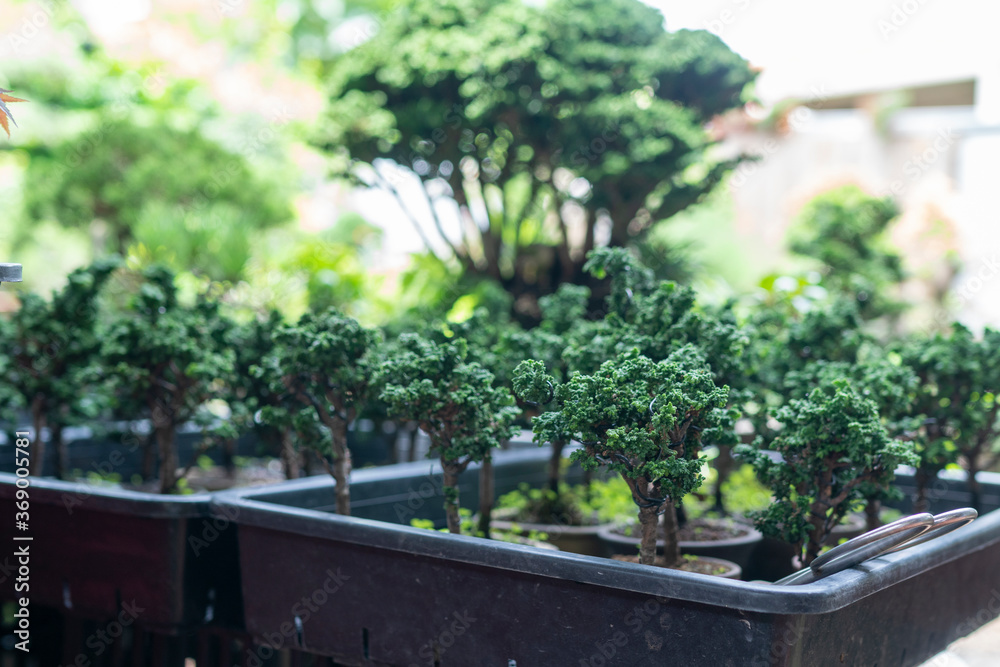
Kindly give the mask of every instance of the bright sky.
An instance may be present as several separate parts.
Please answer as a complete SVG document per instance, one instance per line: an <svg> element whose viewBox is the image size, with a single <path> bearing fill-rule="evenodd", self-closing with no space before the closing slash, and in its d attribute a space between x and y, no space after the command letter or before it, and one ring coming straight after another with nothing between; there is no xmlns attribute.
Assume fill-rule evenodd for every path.
<svg viewBox="0 0 1000 667"><path fill-rule="evenodd" d="M997 46L1000 5L996 0L840 0L833 2L805 0L645 0L664 14L668 31L684 28L707 29L720 35L730 47L764 70L759 80L758 95L767 103L789 96L809 96L811 90L826 91L830 95L968 78L988 69L1000 71L1000 50Z"/></svg>

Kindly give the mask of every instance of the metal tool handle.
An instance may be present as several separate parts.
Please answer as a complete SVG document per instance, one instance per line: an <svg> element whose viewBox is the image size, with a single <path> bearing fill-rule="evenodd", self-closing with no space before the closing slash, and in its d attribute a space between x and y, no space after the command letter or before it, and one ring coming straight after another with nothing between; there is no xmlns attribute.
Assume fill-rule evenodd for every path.
<svg viewBox="0 0 1000 667"><path fill-rule="evenodd" d="M20 264L0 263L0 283L7 282L22 282L22 265Z"/></svg>
<svg viewBox="0 0 1000 667"><path fill-rule="evenodd" d="M970 522L979 515L974 509L966 508L943 513L936 516L925 513L908 516L863 534L833 548L817 557L810 565L776 582L776 585L795 585L808 583L855 566L871 558L917 545L952 531Z"/></svg>

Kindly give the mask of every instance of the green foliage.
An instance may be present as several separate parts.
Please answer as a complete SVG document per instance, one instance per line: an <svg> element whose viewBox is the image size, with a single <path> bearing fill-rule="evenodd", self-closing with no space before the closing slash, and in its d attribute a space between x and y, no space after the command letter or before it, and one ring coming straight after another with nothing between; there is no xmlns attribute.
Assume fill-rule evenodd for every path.
<svg viewBox="0 0 1000 667"><path fill-rule="evenodd" d="M95 417L107 404L108 396L100 387L99 353L102 341L98 331L98 294L120 263L119 258L110 258L70 273L64 287L47 300L33 293L23 293L21 307L7 320L0 320L0 337L5 343L0 355L0 400L4 408L25 407L31 412L36 434L33 440L36 450L33 454L40 455L41 429L47 426L56 432L63 427ZM33 472L40 472L41 456L33 456Z"/></svg>
<svg viewBox="0 0 1000 667"><path fill-rule="evenodd" d="M783 428L769 446L783 457L779 462L753 447L741 444L734 450L735 454L753 465L761 482L773 492L776 502L753 516L761 532L791 542L801 551L805 565L816 557L832 530L863 498L863 491L874 493L871 487L884 488L891 483L897 465L915 464L917 460L912 444L891 440L880 420L875 402L860 395L847 380L839 379L816 386L805 399L792 399L775 415Z"/></svg>
<svg viewBox="0 0 1000 667"><path fill-rule="evenodd" d="M450 343L436 343L414 334L405 334L400 337L398 349L384 361L378 372L378 381L382 387L380 398L388 404L390 416L417 422L430 438L432 449L443 461L456 462L463 468L471 462L483 460L490 451L515 434L512 423L517 411L508 390L495 387L493 375L479 363L467 361L468 347L463 338Z"/></svg>
<svg viewBox="0 0 1000 667"><path fill-rule="evenodd" d="M919 474L932 477L947 465L958 461L961 454L967 468L974 473L997 459L997 443L1000 436L1000 405L997 398L1000 379L1000 333L987 327L981 339L976 339L968 328L955 322L950 333L915 337L898 346L903 362L915 372L919 379L913 411L923 422L911 431L920 459Z"/></svg>
<svg viewBox="0 0 1000 667"><path fill-rule="evenodd" d="M135 239L142 240L153 255L177 268L200 271L216 279L238 280L249 255L249 241L251 233L290 220L290 207L274 184L258 177L243 155L233 153L195 131L177 129L162 119L146 123L109 114L97 128L66 139L37 152L30 160L25 178L33 186L25 190L25 209L32 226L43 220L55 220L64 226L90 230L96 220L106 227L111 249L124 253Z"/></svg>
<svg viewBox="0 0 1000 667"><path fill-rule="evenodd" d="M611 222L610 245L621 246L643 235L651 222L663 219L701 199L736 163L714 161L708 154L714 143L704 126L713 116L739 106L754 75L746 63L709 32L665 32L660 13L635 0L595 3L590 0L561 0L536 7L518 1L450 0L446 3L412 0L386 18L376 37L338 59L329 76L330 101L315 143L343 157L346 170L367 184L397 192L401 181L376 163L383 158L397 162L426 185L445 181L448 191L427 187L427 198L451 197L464 215L477 222L460 244L444 234L443 225L426 226L410 217L429 241L432 234L469 273L492 277L517 296L534 301L563 282L583 282L582 255L596 247L597 212L606 210ZM582 244L569 238L565 216L569 208L584 211L587 231ZM519 312L537 317L534 304L516 301Z"/></svg>
<svg viewBox="0 0 1000 667"><path fill-rule="evenodd" d="M865 319L899 312L903 305L891 296L892 289L905 278L901 257L887 242L887 229L900 213L892 200L872 197L856 186L845 186L825 193L813 199L802 211L797 225L792 234L790 246L793 252L819 261L826 286L833 292L856 300Z"/></svg>
<svg viewBox="0 0 1000 667"><path fill-rule="evenodd" d="M587 486L562 484L558 493L548 488L532 488L526 483L519 484L518 489L502 495L497 500L497 508L516 510L515 520L527 523L551 523L554 516L562 525L591 525L625 521L634 516L635 508L628 486L618 475L605 480L592 480Z"/></svg>
<svg viewBox="0 0 1000 667"><path fill-rule="evenodd" d="M607 362L593 375L574 374L569 381L555 387L555 399L560 408L535 419L535 442L553 441L570 434L586 446L572 455L588 469L604 464L621 474L629 483L636 504L648 503L648 493L679 502L703 480L698 452L701 441L731 426L732 415L725 408L728 399L729 387L717 388L706 366L689 361L697 354L692 348L683 348L668 359L657 363L633 350ZM519 384L523 387L539 387L539 365L529 363L519 368Z"/></svg>
<svg viewBox="0 0 1000 667"><path fill-rule="evenodd" d="M228 325L219 315L219 304L212 299L200 298L191 307L178 302L172 274L161 267L152 267L142 273L143 282L133 298L125 315L113 321L104 336L102 359L107 368L118 403L133 409L142 407L151 418L160 456L160 488L162 493L175 492L177 460L173 442L176 426L193 418L210 399L225 399L225 387L232 374L234 353L222 345Z"/></svg>

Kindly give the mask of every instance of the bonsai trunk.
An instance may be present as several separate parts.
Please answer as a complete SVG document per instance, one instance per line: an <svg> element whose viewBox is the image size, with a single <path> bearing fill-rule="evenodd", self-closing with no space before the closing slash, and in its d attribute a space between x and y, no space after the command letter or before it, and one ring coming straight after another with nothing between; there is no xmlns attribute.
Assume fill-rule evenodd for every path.
<svg viewBox="0 0 1000 667"><path fill-rule="evenodd" d="M655 561L656 551L657 529L658 520L657 507L641 507L639 510L639 520L641 531L641 535L639 561L642 564L653 565Z"/></svg>
<svg viewBox="0 0 1000 667"><path fill-rule="evenodd" d="M559 491L559 484L561 476L561 471L562 453L565 446L565 441L553 441L551 444L551 456L548 465L548 485L551 490L558 495Z"/></svg>
<svg viewBox="0 0 1000 667"><path fill-rule="evenodd" d="M178 464L176 451L174 446L175 424L164 424L156 428L155 435L159 453L160 465L159 475L160 481L160 492L164 494L172 492L177 484L177 470Z"/></svg>
<svg viewBox="0 0 1000 667"><path fill-rule="evenodd" d="M411 463L417 460L417 450L418 428L414 423L411 428L408 429L409 443L408 459Z"/></svg>
<svg viewBox="0 0 1000 667"><path fill-rule="evenodd" d="M461 471L461 467L457 462L441 459L443 474L443 483L445 499L445 506L448 530L453 534L461 534L461 524L459 510L459 499L458 476Z"/></svg>
<svg viewBox="0 0 1000 667"><path fill-rule="evenodd" d="M866 531L870 531L880 527L881 523L879 517L881 506L881 501L874 499L872 499L867 502L865 509L866 521Z"/></svg>
<svg viewBox="0 0 1000 667"><path fill-rule="evenodd" d="M490 535L491 514L494 498L494 473L491 455L487 455L483 461L481 466L479 475L480 479L479 516L478 530L488 539Z"/></svg>
<svg viewBox="0 0 1000 667"><path fill-rule="evenodd" d="M155 431L149 433L146 438L143 448L143 456L141 473L144 480L148 480L152 478L156 457L156 450L155 452L156 442Z"/></svg>
<svg viewBox="0 0 1000 667"><path fill-rule="evenodd" d="M809 565L819 554L829 536L830 530L827 526L836 526L842 517L835 516L827 518L824 505L815 502L810 508L810 528L808 532L805 555L802 563L803 567Z"/></svg>
<svg viewBox="0 0 1000 667"><path fill-rule="evenodd" d="M56 467L56 476L60 479L65 479L69 471L69 457L68 448L63 438L63 426L56 424L51 429L51 440L54 445L57 454Z"/></svg>
<svg viewBox="0 0 1000 667"><path fill-rule="evenodd" d="M680 526L678 521L677 508L671 500L667 500L664 505L665 510L663 513L663 525L665 541L664 548L664 557L668 567L677 567L682 561L679 543L678 531Z"/></svg>
<svg viewBox="0 0 1000 667"><path fill-rule="evenodd" d="M347 446L347 421L338 418L332 426L332 444L334 459L331 473L336 483L335 491L336 495L336 508L339 515L350 516L350 494L349 479L351 468L350 452Z"/></svg>
<svg viewBox="0 0 1000 667"><path fill-rule="evenodd" d="M717 475L714 491L714 500L713 509L724 514L725 510L722 489L722 485L729 477L732 471L735 466L735 462L732 456L732 447L724 445L719 447L719 455L715 460L714 465Z"/></svg>
<svg viewBox="0 0 1000 667"><path fill-rule="evenodd" d="M970 501L972 508L981 513L981 485L977 478L977 475L979 471L973 457L968 457L967 473L968 477L967 482L970 494Z"/></svg>
<svg viewBox="0 0 1000 667"><path fill-rule="evenodd" d="M301 477L301 468L298 453L295 449L291 429L282 429L279 434L281 445L280 451L285 475L286 479L295 479Z"/></svg>
<svg viewBox="0 0 1000 667"><path fill-rule="evenodd" d="M917 488L916 497L913 504L913 513L920 513L926 512L928 507L928 501L926 496L928 484L932 476L927 470L922 467L918 467L915 477Z"/></svg>
<svg viewBox="0 0 1000 667"><path fill-rule="evenodd" d="M37 394L31 404L31 410L34 432L33 451L31 451L31 456L29 464L29 473L33 476L41 476L44 468L44 459L46 452L45 444L42 433L46 426L45 405L45 399L43 395Z"/></svg>

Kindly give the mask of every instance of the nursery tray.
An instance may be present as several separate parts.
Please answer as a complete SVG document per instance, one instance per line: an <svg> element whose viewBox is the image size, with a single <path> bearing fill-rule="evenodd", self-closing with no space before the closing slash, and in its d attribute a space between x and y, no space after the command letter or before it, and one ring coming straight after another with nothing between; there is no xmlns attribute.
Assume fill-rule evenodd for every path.
<svg viewBox="0 0 1000 667"><path fill-rule="evenodd" d="M216 619L241 624L239 592L239 576L235 570L236 532L223 513L217 519L209 516L209 495L163 496L30 477L28 530L18 535L31 536L30 546L30 603L93 618L113 617L123 610L139 610L137 620L147 627L171 632ZM0 473L0 513L10 525L15 513L15 474ZM14 590L14 577L6 577L0 589L0 599L11 600L24 595ZM0 560L5 569L13 557L11 548Z"/></svg>
<svg viewBox="0 0 1000 667"><path fill-rule="evenodd" d="M545 665L733 666L754 665L916 665L1000 614L1000 511L987 514L970 525L918 547L882 557L808 585L788 587L742 582L423 530L403 525L413 516L438 519L441 497L420 495L438 468L425 462L356 472L352 484L354 518L329 514L333 502L332 481L320 478L290 482L266 488L216 494L212 512L237 514L246 629L263 645L330 657L344 665L505 665L509 667ZM495 461L498 494L518 480L541 483L547 451L500 452ZM475 468L462 477L463 506L475 507ZM1000 475L983 475L984 498L996 499L1000 492Z"/></svg>

